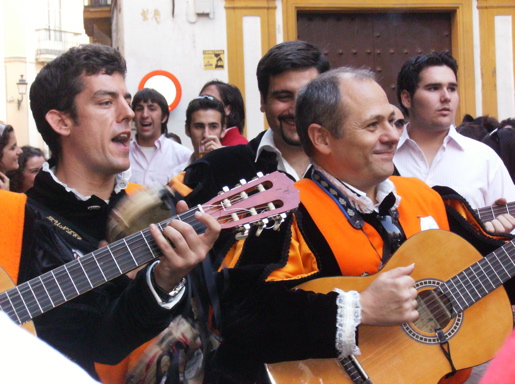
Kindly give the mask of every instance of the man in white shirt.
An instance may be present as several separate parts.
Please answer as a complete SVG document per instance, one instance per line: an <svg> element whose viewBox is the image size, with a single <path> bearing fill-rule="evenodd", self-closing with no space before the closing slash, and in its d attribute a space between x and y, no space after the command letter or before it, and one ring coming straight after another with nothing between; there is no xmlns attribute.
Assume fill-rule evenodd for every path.
<svg viewBox="0 0 515 384"><path fill-rule="evenodd" d="M503 162L492 149L481 143L458 134L453 124L459 101L457 75L457 64L453 57L446 53L434 53L427 55L421 55L412 58L405 63L399 73L397 83L397 94L399 103L405 114L409 116L409 123L401 136L394 160L395 165L401 175L419 178L431 186L440 185L452 188L464 197L474 209L499 203L504 198L509 201L515 201L515 187ZM487 229L498 232L510 232L515 225L515 219L509 215L502 215L487 224Z"/></svg>
<svg viewBox="0 0 515 384"><path fill-rule="evenodd" d="M142 185L151 186L157 184L166 185L174 175L173 170L178 166L188 161L192 153L190 149L165 137L167 130L167 123L169 115L168 105L163 95L153 89L144 88L135 94L132 105L135 115L134 119L137 133L130 145L131 181Z"/></svg>

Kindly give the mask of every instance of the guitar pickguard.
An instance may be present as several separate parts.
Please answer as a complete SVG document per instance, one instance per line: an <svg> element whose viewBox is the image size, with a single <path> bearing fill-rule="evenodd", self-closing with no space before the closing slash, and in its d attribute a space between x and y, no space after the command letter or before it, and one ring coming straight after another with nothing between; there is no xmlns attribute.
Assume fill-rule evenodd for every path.
<svg viewBox="0 0 515 384"><path fill-rule="evenodd" d="M452 308L450 302L444 295L435 290L443 281L432 278L417 280L415 287L419 293L417 300L419 303L418 310L420 315L419 319L412 323L406 323L402 324L402 328L410 338L420 343L427 344L439 344L440 342L436 334L436 329L442 329L448 341L457 334L463 323L463 312L458 313L457 317L451 318Z"/></svg>

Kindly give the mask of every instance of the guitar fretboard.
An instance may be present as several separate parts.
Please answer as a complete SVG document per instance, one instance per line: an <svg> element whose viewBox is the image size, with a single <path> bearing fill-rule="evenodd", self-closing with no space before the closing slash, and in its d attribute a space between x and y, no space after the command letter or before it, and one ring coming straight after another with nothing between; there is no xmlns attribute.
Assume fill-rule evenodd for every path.
<svg viewBox="0 0 515 384"><path fill-rule="evenodd" d="M483 258L479 261L442 284L437 289L447 296L451 300L452 304L453 317L481 299L515 275L515 244L511 241Z"/></svg>
<svg viewBox="0 0 515 384"><path fill-rule="evenodd" d="M515 213L515 202L512 202L505 205L492 205L494 206L480 208L475 210L475 213L478 215L482 222L486 222L490 221L494 219L498 216L502 214L510 214Z"/></svg>
<svg viewBox="0 0 515 384"><path fill-rule="evenodd" d="M0 294L0 310L6 312L11 319L18 324L22 324L47 311L138 267L162 255L149 230L145 229L81 257L19 285ZM182 214L156 224L161 230L173 219L179 219L192 225L198 234L205 231L205 226L194 218L194 213L200 209L195 207Z"/></svg>

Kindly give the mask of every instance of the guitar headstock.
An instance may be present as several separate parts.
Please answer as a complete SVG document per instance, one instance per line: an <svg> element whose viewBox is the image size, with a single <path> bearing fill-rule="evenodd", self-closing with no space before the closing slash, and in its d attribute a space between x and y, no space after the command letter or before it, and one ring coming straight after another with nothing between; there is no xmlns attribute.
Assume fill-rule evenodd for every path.
<svg viewBox="0 0 515 384"><path fill-rule="evenodd" d="M265 228L277 228L284 219L286 213L298 207L299 201L299 191L293 186L294 181L283 173L277 171L265 176L258 174L259 177L249 182L242 180L240 185L232 189L226 188L220 194L201 206L202 210L216 219L221 224L222 229L235 228L240 231L246 231L253 225L260 226L261 230Z"/></svg>

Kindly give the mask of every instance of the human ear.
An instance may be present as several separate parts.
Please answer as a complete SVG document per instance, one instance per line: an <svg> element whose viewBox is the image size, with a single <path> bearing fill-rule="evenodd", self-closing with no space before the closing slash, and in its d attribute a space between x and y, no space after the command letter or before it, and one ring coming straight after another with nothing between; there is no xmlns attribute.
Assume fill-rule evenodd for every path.
<svg viewBox="0 0 515 384"><path fill-rule="evenodd" d="M322 126L318 124L311 124L308 128L308 135L315 149L322 154L326 155L330 153L331 149L329 145L330 140L329 139L329 132Z"/></svg>
<svg viewBox="0 0 515 384"><path fill-rule="evenodd" d="M187 124L185 124L185 134L189 137L191 138L190 130Z"/></svg>
<svg viewBox="0 0 515 384"><path fill-rule="evenodd" d="M68 136L71 131L71 127L74 125L73 120L68 113L64 113L57 110L53 109L48 111L45 117L46 120L55 132L62 136Z"/></svg>
<svg viewBox="0 0 515 384"><path fill-rule="evenodd" d="M403 90L401 93L401 102L403 106L407 109L411 108L411 97L408 91L407 90Z"/></svg>
<svg viewBox="0 0 515 384"><path fill-rule="evenodd" d="M265 100L262 94L260 96L261 107L260 105L260 110L263 114L266 110L265 105L265 103L266 105Z"/></svg>

